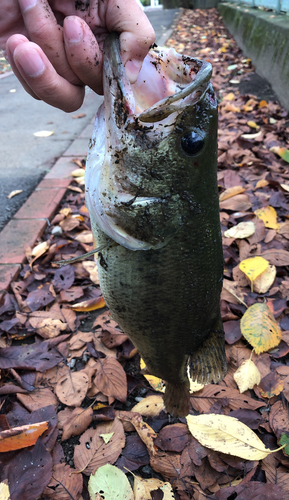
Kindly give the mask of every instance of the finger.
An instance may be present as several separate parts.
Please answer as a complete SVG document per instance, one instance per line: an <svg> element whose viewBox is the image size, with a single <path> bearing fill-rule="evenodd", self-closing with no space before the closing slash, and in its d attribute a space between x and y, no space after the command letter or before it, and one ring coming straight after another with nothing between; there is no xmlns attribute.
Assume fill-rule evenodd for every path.
<svg viewBox="0 0 289 500"><path fill-rule="evenodd" d="M17 73L20 77L20 81L24 83L25 89L34 97L42 100L48 104L67 112L71 112L77 110L83 102L85 91L83 86L77 86L72 84L62 77L57 73L47 57L39 47L32 42L26 41L16 44L12 57ZM9 38L9 51L13 43Z"/></svg>
<svg viewBox="0 0 289 500"><path fill-rule="evenodd" d="M87 85L98 94L103 94L102 75L102 53L100 50L97 40L87 24L83 20L76 16L70 16L65 18L63 27L64 31L64 36L65 48L68 61L75 74L79 77L83 83Z"/></svg>
<svg viewBox="0 0 289 500"><path fill-rule="evenodd" d="M121 33L120 39L122 59L125 66L127 74L132 84L136 81L139 72L143 61L155 39L155 33L147 17L141 8L135 0L128 0L125 2L120 2L117 0L111 0L107 14L107 24L109 31L116 31Z"/></svg>
<svg viewBox="0 0 289 500"><path fill-rule="evenodd" d="M76 85L81 83L80 81L71 68L67 60L63 42L63 28L58 24L47 0L18 0L21 10L26 28L29 34L29 38L41 48L59 74L70 82Z"/></svg>
<svg viewBox="0 0 289 500"><path fill-rule="evenodd" d="M14 61L14 56L13 58L14 51L17 46L18 45L24 42L28 42L28 40L25 36L21 35L12 35L7 41L5 51L5 55L7 58L15 75L27 93L28 93L34 98L39 100L39 98L32 90L29 86L26 81L22 76L17 67Z"/></svg>

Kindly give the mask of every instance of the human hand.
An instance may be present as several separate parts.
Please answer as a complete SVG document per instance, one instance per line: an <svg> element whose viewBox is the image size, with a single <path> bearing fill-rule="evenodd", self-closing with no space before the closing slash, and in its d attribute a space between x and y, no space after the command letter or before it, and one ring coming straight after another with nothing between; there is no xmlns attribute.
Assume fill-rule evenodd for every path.
<svg viewBox="0 0 289 500"><path fill-rule="evenodd" d="M14 72L27 92L37 99L40 99L67 112L75 111L81 106L84 96L84 86L87 85L97 93L102 94L102 45L109 32L116 31L120 33L121 53L128 77L132 83L136 81L142 62L155 38L153 29L141 8L135 0L93 0L88 1L65 0L0 0L0 7L2 14L0 20L0 47L4 49Z"/></svg>

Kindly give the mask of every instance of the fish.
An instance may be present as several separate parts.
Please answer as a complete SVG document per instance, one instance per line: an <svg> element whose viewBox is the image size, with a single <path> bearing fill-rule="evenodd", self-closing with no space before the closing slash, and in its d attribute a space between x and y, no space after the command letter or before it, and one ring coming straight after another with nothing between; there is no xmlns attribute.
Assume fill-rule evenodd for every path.
<svg viewBox="0 0 289 500"><path fill-rule="evenodd" d="M224 333L220 311L220 298L223 274L223 261L217 179L217 102L210 80L212 70L211 63L177 53L173 48L152 47L145 59L136 83L132 85L126 75L120 53L119 36L112 32L105 40L103 69L104 101L97 114L86 163L85 184L86 198L97 255L101 291L113 318L134 343L145 363L147 372L165 381L164 404L167 411L177 417L187 416L190 409L190 377L201 384L218 383L225 375L227 370Z"/></svg>

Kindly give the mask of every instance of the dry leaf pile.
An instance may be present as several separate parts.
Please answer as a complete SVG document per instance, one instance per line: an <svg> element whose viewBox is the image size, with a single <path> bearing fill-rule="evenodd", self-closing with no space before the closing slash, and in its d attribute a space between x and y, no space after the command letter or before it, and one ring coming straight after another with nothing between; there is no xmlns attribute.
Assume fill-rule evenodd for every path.
<svg viewBox="0 0 289 500"><path fill-rule="evenodd" d="M73 182L63 203L43 238L33 249L26 248L27 261L18 280L0 301L0 387L1 407L0 422L1 498L71 500L112 499L121 491L121 498L141 500L180 500L289 499L289 307L289 222L288 115L278 104L239 94L232 87L231 81L252 69L221 23L214 9L207 11L185 11L170 41L177 50L211 60L215 70L214 83L220 99L219 166L220 210L223 235L225 267L221 307L224 324L229 369L225 379L217 385L191 386L191 415L186 419L171 419L164 409L161 394L163 387L161 380L140 373L140 359L132 343L111 318L105 306L98 284L97 269L92 259L58 268L55 261L80 256L94 248L88 213L84 203L84 163L78 162ZM124 473L134 485L133 490Z"/></svg>

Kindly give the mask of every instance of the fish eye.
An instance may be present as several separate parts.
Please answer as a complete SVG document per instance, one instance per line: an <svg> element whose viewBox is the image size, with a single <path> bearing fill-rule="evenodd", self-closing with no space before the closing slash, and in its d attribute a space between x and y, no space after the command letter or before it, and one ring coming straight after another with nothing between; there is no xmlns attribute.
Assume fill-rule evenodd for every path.
<svg viewBox="0 0 289 500"><path fill-rule="evenodd" d="M204 145L204 139L197 133L193 131L191 131L183 136L182 135L181 141L181 145L183 150L186 154L191 156L194 155L198 154L200 152Z"/></svg>

